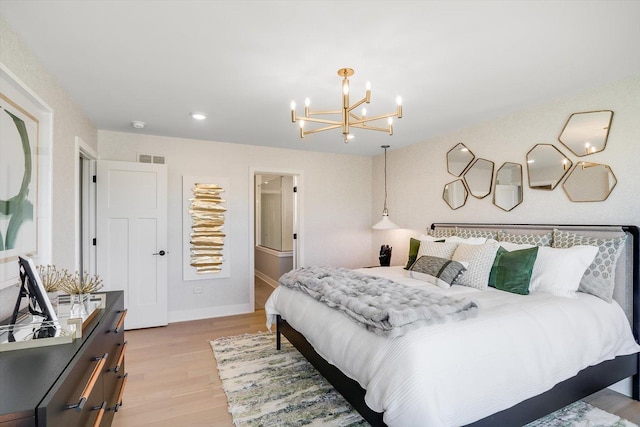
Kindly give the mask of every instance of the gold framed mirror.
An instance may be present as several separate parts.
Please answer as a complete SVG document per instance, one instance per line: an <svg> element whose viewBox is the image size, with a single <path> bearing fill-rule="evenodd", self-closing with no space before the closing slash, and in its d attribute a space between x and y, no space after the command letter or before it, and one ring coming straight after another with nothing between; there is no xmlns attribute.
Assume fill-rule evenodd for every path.
<svg viewBox="0 0 640 427"><path fill-rule="evenodd" d="M447 169L449 173L453 175L458 177L462 175L462 174L469 165L474 160L475 156L464 144L459 143L447 152Z"/></svg>
<svg viewBox="0 0 640 427"><path fill-rule="evenodd" d="M523 202L523 176L522 165L518 163L506 162L497 170L493 192L493 201L494 205L506 211L510 211Z"/></svg>
<svg viewBox="0 0 640 427"><path fill-rule="evenodd" d="M537 144L526 154L528 178L528 184L530 188L541 190L554 190L560 182L569 171L573 163L559 150L553 144Z"/></svg>
<svg viewBox="0 0 640 427"><path fill-rule="evenodd" d="M477 198L482 199L491 193L491 189L494 167L494 162L482 158L478 158L474 162L467 170L464 174L464 179L471 195Z"/></svg>
<svg viewBox="0 0 640 427"><path fill-rule="evenodd" d="M613 111L609 110L594 111L577 113L572 114L567 121L558 139L561 143L577 156L581 157L599 152L605 149L612 120L613 115Z"/></svg>
<svg viewBox="0 0 640 427"><path fill-rule="evenodd" d="M463 206L466 202L468 195L467 190L461 178L448 183L444 185L443 198L448 205L451 209L455 210Z"/></svg>
<svg viewBox="0 0 640 427"><path fill-rule="evenodd" d="M612 170L608 165L589 162L578 162L569 175L563 184L563 188L570 200L574 202L597 202L606 200L618 182Z"/></svg>

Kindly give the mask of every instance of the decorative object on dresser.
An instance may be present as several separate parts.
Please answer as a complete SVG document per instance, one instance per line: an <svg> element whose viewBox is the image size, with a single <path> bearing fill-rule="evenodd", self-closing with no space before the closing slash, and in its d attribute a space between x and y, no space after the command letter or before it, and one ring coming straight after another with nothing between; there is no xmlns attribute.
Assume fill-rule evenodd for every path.
<svg viewBox="0 0 640 427"><path fill-rule="evenodd" d="M122 291L106 292L106 304L84 327L83 336L67 344L5 352L0 355L0 370L3 376L0 398L0 426L110 426L115 413L123 404L122 399L127 376L125 369L125 359L126 343L124 339L124 296Z"/></svg>
<svg viewBox="0 0 640 427"><path fill-rule="evenodd" d="M371 84L367 81L365 97L352 105L351 106L349 98L350 92L350 87L348 78L354 74L354 70L350 68L340 68L337 73L343 78L342 85L342 106L336 110L310 111L310 98L305 99L304 117L298 117L296 114L296 105L295 101L291 101L291 119L293 123L299 122L300 136L303 139L305 135L335 129L341 128L345 144L354 137L350 132L350 127L354 128L387 132L391 135L393 134L392 118L397 117L398 119L402 118L402 99L398 96L396 99L397 108L396 112L368 117L364 107L359 117L353 110L364 103L370 103L371 91ZM306 122L310 122L326 124L326 126L309 130L305 130L305 126ZM368 123L381 120L387 118L387 127L372 126ZM328 115L341 115L341 120L331 120L324 118L315 118L311 116L326 116Z"/></svg>

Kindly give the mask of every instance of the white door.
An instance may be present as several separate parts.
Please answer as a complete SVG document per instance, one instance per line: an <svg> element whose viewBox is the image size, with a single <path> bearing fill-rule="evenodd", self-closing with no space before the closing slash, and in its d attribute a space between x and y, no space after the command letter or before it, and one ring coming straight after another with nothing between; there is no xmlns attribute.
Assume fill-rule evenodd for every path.
<svg viewBox="0 0 640 427"><path fill-rule="evenodd" d="M167 293L167 165L111 161L97 161L97 272L103 280L105 290L124 290L125 298L125 306L128 310L125 323L126 329L132 329L167 325L168 316Z"/></svg>

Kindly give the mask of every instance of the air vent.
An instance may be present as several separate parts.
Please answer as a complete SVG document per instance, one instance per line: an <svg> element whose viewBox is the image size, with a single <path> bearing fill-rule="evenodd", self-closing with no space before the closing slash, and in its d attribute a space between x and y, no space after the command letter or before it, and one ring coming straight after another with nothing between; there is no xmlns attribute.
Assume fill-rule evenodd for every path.
<svg viewBox="0 0 640 427"><path fill-rule="evenodd" d="M150 154L142 154L138 153L138 161L141 163L165 164L165 156L156 155Z"/></svg>
<svg viewBox="0 0 640 427"><path fill-rule="evenodd" d="M138 159L139 162L142 163L152 163L152 157L151 155L143 154L139 154Z"/></svg>

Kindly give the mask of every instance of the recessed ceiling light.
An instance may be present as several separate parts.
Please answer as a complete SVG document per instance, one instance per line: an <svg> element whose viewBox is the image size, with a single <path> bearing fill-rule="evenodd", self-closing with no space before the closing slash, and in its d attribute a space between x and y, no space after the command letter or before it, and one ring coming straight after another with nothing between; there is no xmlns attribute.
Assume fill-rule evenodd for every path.
<svg viewBox="0 0 640 427"><path fill-rule="evenodd" d="M206 114L199 112L192 112L191 115L191 117L197 120L205 120L207 116L206 115Z"/></svg>
<svg viewBox="0 0 640 427"><path fill-rule="evenodd" d="M146 123L141 121L132 121L132 126L137 129L142 129L145 127Z"/></svg>

